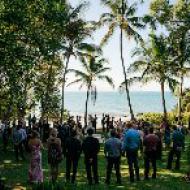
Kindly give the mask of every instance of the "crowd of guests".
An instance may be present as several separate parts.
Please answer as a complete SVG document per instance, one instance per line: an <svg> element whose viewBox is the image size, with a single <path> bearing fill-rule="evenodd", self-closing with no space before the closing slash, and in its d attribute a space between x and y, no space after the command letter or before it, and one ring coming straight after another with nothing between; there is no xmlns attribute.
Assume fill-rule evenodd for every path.
<svg viewBox="0 0 190 190"><path fill-rule="evenodd" d="M100 151L100 141L92 135L97 131L97 115L93 116L95 117L89 116L89 120L88 127L84 129L81 122L81 118L77 116L76 120L72 116L62 125L57 122L51 129L47 120L40 119L38 123L35 117L31 118L28 127L24 121L19 121L17 126L14 121L11 127L9 121L4 121L1 126L1 131L3 143L3 148L6 153L9 140L12 140L14 146L15 158L17 162L21 159L26 160L25 152L27 152L31 155L28 173L30 183L42 183L44 178L42 168L42 149L47 147L48 157L48 162L50 170L50 176L53 183L56 183L59 172L59 165L64 158L66 161L66 181L68 182L75 183L76 179L79 161L83 152L84 156L84 160L87 178L89 185L99 183L98 160L98 155ZM124 122L120 119L116 120L108 115L103 115L101 122L103 134L107 137L103 145L105 158L107 162L106 171L106 178L105 183L110 185L112 170L114 168L116 172L117 184L121 184L121 173L120 169L122 156L126 157L128 164L130 180L131 182L140 181L139 166L139 151L144 157L144 179L148 180L150 176L150 165L152 165L152 179L156 179L157 175L157 160L162 160L163 143L169 150L167 165L167 169L172 169L173 158L176 156L175 170L180 170L180 161L181 155L185 147L185 136L187 133L186 128L181 125L170 125L164 119L158 129L149 123L142 120L138 121Z"/></svg>

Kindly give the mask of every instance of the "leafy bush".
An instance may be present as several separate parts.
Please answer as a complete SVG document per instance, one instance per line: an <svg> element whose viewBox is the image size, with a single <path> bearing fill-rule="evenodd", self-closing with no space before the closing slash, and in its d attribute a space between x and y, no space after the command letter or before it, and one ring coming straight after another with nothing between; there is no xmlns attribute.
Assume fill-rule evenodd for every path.
<svg viewBox="0 0 190 190"><path fill-rule="evenodd" d="M142 119L146 121L148 121L155 124L161 124L163 118L163 114L161 113L143 113L142 115L138 116L138 119ZM176 114L174 112L170 112L169 114L168 112L168 120L170 124L172 124L176 123ZM182 120L184 124L187 124L188 120L190 116L190 113L184 113L183 116Z"/></svg>

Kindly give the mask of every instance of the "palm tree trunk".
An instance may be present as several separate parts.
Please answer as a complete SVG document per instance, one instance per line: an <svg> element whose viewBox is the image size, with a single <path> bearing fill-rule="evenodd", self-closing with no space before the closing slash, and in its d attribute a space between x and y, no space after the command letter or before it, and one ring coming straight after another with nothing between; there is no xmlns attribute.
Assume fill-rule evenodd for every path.
<svg viewBox="0 0 190 190"><path fill-rule="evenodd" d="M164 119L167 120L167 111L166 107L165 94L165 85L163 80L161 83L161 89L162 103L164 115Z"/></svg>
<svg viewBox="0 0 190 190"><path fill-rule="evenodd" d="M84 128L88 127L87 126L87 122L88 110L88 105L89 95L90 87L88 87L86 95L85 109L84 122Z"/></svg>
<svg viewBox="0 0 190 190"><path fill-rule="evenodd" d="M61 116L60 121L62 125L63 121L63 117L64 115L65 103L64 105L65 101L64 103L65 97L65 91L66 77L67 72L70 59L70 54L68 54L66 61L66 63L63 75L62 88L62 99L61 112Z"/></svg>
<svg viewBox="0 0 190 190"><path fill-rule="evenodd" d="M178 120L179 122L182 118L182 102L183 90L183 86L184 78L182 73L181 78L180 87L180 91L178 101Z"/></svg>
<svg viewBox="0 0 190 190"><path fill-rule="evenodd" d="M120 36L120 47L121 59L123 71L125 83L125 87L127 98L128 104L130 111L131 120L134 120L134 114L131 103L130 95L128 85L126 70L124 61L123 52L123 33L122 26L120 26L120 33L121 31Z"/></svg>

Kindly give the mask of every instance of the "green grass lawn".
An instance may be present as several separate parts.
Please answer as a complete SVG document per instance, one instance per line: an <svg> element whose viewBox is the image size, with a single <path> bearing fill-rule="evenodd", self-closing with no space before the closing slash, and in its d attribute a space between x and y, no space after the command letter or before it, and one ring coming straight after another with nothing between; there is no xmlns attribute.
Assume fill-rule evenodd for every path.
<svg viewBox="0 0 190 190"><path fill-rule="evenodd" d="M122 158L121 170L122 174L122 186L116 186L115 183L116 182L115 173L113 172L112 176L111 185L107 187L104 183L105 179L106 167L106 161L103 154L103 148L99 155L99 166L100 184L96 186L91 186L91 187L87 185L86 174L84 165L83 156L81 156L79 166L77 178L77 183L74 185L69 184L65 184L65 161L62 162L60 166L60 173L59 177L58 184L60 190L66 190L75 189L80 190L84 189L105 190L103 189L118 190L123 189L134 190L186 190L190 189L190 183L187 183L181 179L187 171L188 166L187 163L187 153L183 152L181 163L181 171L170 171L166 169L166 163L168 152L166 151L163 152L163 161L158 161L158 176L156 180L152 180L146 181L143 180L143 160L140 155L140 167L141 181L136 183L131 184L129 181L129 176L127 162L126 158ZM27 183L28 177L29 154L26 157L26 161L21 161L18 163L15 162L13 149L10 145L6 154L0 151L0 170L2 174L3 179L8 189L35 189ZM44 187L39 189L52 189L48 181L48 175L47 152L44 148L43 155L44 185ZM189 138L186 142L186 147L189 146L190 140Z"/></svg>

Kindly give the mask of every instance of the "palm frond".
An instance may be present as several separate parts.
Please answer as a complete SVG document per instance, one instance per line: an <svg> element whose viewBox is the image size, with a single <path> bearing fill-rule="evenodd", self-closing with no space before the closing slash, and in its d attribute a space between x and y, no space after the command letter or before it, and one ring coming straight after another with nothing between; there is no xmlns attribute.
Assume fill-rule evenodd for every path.
<svg viewBox="0 0 190 190"><path fill-rule="evenodd" d="M84 10L88 5L88 3L84 2L86 3L81 3L75 8L73 10L70 14L69 16L71 20L72 19L78 18L78 14Z"/></svg>
<svg viewBox="0 0 190 190"><path fill-rule="evenodd" d="M130 17L132 18L128 18L127 20L130 24L132 26L139 29L144 29L146 25L143 23L143 18L141 17Z"/></svg>
<svg viewBox="0 0 190 190"><path fill-rule="evenodd" d="M110 70L110 68L108 67L104 67L100 69L96 72L95 73L96 75L105 73L106 72Z"/></svg>
<svg viewBox="0 0 190 190"><path fill-rule="evenodd" d="M79 59L85 71L87 72L91 71L89 69L89 66L87 60L86 60L88 56L79 56Z"/></svg>
<svg viewBox="0 0 190 190"><path fill-rule="evenodd" d="M102 49L98 46L94 44L84 43L80 43L78 49L82 50L81 51L81 53L85 52L83 53L91 55L93 53L99 53L97 54L102 55Z"/></svg>
<svg viewBox="0 0 190 190"><path fill-rule="evenodd" d="M129 66L128 71L130 73L142 71L147 67L147 62L139 60L140 61L135 61L134 63Z"/></svg>
<svg viewBox="0 0 190 190"><path fill-rule="evenodd" d="M142 20L144 20L142 21L146 24L149 24L153 30L156 30L157 29L156 24L156 19L153 17L149 15L145 15Z"/></svg>
<svg viewBox="0 0 190 190"><path fill-rule="evenodd" d="M142 78L143 77L132 77L128 79L126 80L128 81L124 81L120 84L119 88L119 92L122 93L126 90L126 82L128 87L129 85L129 87L135 84L136 83L137 83L141 82Z"/></svg>
<svg viewBox="0 0 190 190"><path fill-rule="evenodd" d="M130 38L128 39L132 38L137 42L143 43L144 42L143 39L140 34L136 31L129 25L128 24L125 28L124 26L124 29L126 37Z"/></svg>
<svg viewBox="0 0 190 190"><path fill-rule="evenodd" d="M126 8L126 14L125 15L127 19L135 14L135 13L137 9L137 3L136 2L134 3L129 7Z"/></svg>
<svg viewBox="0 0 190 190"><path fill-rule="evenodd" d="M116 22L115 22L111 23L111 24L108 29L107 33L106 33L101 41L100 45L101 47L105 45L111 37L116 29L116 24L117 26Z"/></svg>
<svg viewBox="0 0 190 190"><path fill-rule="evenodd" d="M170 77L166 78L166 80L168 83L168 85L171 91L174 93L176 89L179 84L180 83L176 80L177 79L169 78Z"/></svg>
<svg viewBox="0 0 190 190"><path fill-rule="evenodd" d="M77 79L71 82L67 85L67 87L72 85L75 84L82 82L82 79L80 78L78 79Z"/></svg>
<svg viewBox="0 0 190 190"><path fill-rule="evenodd" d="M152 76L143 75L145 76L141 77L141 80L142 84L146 84L150 81L154 80L156 79Z"/></svg>
<svg viewBox="0 0 190 190"><path fill-rule="evenodd" d="M114 88L115 86L112 78L106 75L99 75L97 78L101 80L105 80L108 84Z"/></svg>
<svg viewBox="0 0 190 190"><path fill-rule="evenodd" d="M114 22L115 18L113 14L111 13L103 13L100 18L99 21L99 26L102 26L107 25Z"/></svg>
<svg viewBox="0 0 190 190"><path fill-rule="evenodd" d="M81 71L77 70L75 70L75 75L76 77L80 77L88 80L89 76L89 75Z"/></svg>

